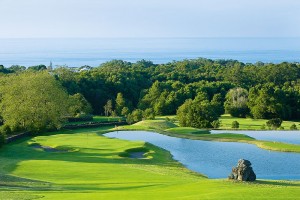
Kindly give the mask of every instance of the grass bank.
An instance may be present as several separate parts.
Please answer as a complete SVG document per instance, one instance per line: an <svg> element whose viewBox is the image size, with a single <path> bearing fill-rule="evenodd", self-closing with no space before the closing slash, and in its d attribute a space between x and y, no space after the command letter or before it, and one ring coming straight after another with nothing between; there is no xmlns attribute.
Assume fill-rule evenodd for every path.
<svg viewBox="0 0 300 200"><path fill-rule="evenodd" d="M68 131L62 131L32 138L25 138L7 145L0 150L0 199L16 199L20 200L37 199L73 200L81 199L180 199L297 199L300 194L300 182L294 181L277 181L259 180L253 183L243 183L224 180L214 180L208 179L201 175L190 171L174 160L168 152L164 150L143 142L136 142L107 138L101 135L111 130L110 128L85 129ZM31 147L33 143L54 148L69 150L65 152L48 152ZM146 156L141 159L134 159L124 156L126 153L139 150L147 152Z"/></svg>

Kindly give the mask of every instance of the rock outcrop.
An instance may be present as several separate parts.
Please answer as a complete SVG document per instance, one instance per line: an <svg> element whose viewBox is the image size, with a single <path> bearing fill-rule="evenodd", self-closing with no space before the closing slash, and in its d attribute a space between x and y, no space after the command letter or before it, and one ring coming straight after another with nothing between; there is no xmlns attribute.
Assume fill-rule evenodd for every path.
<svg viewBox="0 0 300 200"><path fill-rule="evenodd" d="M253 170L251 166L251 162L247 160L241 159L238 162L238 163L237 167L233 167L232 171L228 178L230 179L242 181L255 181L256 179L256 175Z"/></svg>

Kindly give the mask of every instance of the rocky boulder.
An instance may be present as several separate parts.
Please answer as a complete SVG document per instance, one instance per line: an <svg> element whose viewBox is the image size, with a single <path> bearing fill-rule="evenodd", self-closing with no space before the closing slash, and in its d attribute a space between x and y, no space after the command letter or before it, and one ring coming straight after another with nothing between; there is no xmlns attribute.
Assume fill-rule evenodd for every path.
<svg viewBox="0 0 300 200"><path fill-rule="evenodd" d="M237 167L233 167L232 171L228 178L230 179L242 181L255 181L256 179L256 175L253 170L251 166L251 162L247 160L241 159L238 162L238 163Z"/></svg>

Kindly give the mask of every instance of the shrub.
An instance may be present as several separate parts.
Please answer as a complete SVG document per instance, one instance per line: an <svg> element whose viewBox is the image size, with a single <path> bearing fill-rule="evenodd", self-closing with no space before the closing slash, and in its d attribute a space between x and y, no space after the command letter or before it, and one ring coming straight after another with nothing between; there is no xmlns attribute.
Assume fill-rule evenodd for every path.
<svg viewBox="0 0 300 200"><path fill-rule="evenodd" d="M268 127L276 130L276 129L280 127L282 123L282 119L278 118L273 118L275 119L271 119L268 121L266 123Z"/></svg>
<svg viewBox="0 0 300 200"><path fill-rule="evenodd" d="M11 126L9 126L5 124L5 125L2 126L0 131L6 135L10 135L12 132L11 128L9 127Z"/></svg>
<svg viewBox="0 0 300 200"><path fill-rule="evenodd" d="M237 121L233 121L232 124L232 128L238 129L239 127L239 122Z"/></svg>
<svg viewBox="0 0 300 200"><path fill-rule="evenodd" d="M281 126L280 125L279 130L284 130L284 128L285 127Z"/></svg>
<svg viewBox="0 0 300 200"><path fill-rule="evenodd" d="M260 128L260 129L265 130L266 129L266 125L264 124L262 124Z"/></svg>
<svg viewBox="0 0 300 200"><path fill-rule="evenodd" d="M219 120L215 120L210 124L214 127L212 128L219 128L221 123L221 121Z"/></svg>
<svg viewBox="0 0 300 200"><path fill-rule="evenodd" d="M146 119L152 120L155 119L155 113L153 109L151 108L147 108L143 113L143 117Z"/></svg>
<svg viewBox="0 0 300 200"><path fill-rule="evenodd" d="M132 114L129 113L126 118L126 122L129 124L132 124L134 121Z"/></svg>
<svg viewBox="0 0 300 200"><path fill-rule="evenodd" d="M290 130L298 130L297 126L295 125L297 124L292 124L290 128Z"/></svg>
<svg viewBox="0 0 300 200"><path fill-rule="evenodd" d="M133 111L132 114L131 113L134 122L138 122L142 120L143 118L143 111L139 109L137 109Z"/></svg>

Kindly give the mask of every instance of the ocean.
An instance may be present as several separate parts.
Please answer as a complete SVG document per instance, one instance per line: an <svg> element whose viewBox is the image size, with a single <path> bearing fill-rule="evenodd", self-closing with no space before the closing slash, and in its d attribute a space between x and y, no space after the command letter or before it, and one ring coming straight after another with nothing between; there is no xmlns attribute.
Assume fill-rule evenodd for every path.
<svg viewBox="0 0 300 200"><path fill-rule="evenodd" d="M294 62L300 62L300 38L92 38L88 39L80 38L52 38L50 39L45 38L41 39L0 39L0 63L6 67L13 65L30 66L42 64L49 65L51 60L54 67L64 65L71 67L79 67L84 65L88 65L94 67L98 66L102 63L115 59L120 59L131 62L135 62L143 59L152 61L157 64L166 63L186 59L194 59L199 57L213 59L231 59L238 60L245 63L255 63L259 61L267 63Z"/></svg>

